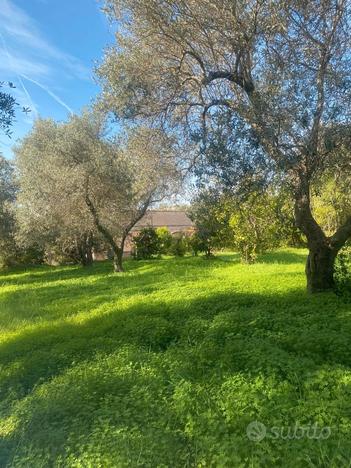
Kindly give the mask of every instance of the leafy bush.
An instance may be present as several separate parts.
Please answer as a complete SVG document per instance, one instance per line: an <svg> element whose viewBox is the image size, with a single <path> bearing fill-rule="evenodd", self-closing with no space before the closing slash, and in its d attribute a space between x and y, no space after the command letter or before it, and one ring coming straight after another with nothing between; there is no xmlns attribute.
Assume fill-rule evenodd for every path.
<svg viewBox="0 0 351 468"><path fill-rule="evenodd" d="M197 256L200 252L204 252L206 248L206 246L203 241L200 237L197 232L194 232L191 236L187 237L187 241L188 249L194 256Z"/></svg>
<svg viewBox="0 0 351 468"><path fill-rule="evenodd" d="M213 256L213 249L226 247L231 236L231 229L229 224L230 212L228 209L227 201L217 189L207 189L201 191L194 199L188 214L196 226L196 233L193 237L191 243L193 252L204 251L207 257Z"/></svg>
<svg viewBox="0 0 351 468"><path fill-rule="evenodd" d="M44 263L44 253L42 249L36 246L22 247L17 245L13 239L9 238L6 242L0 242L0 268L4 268L21 265L36 265Z"/></svg>
<svg viewBox="0 0 351 468"><path fill-rule="evenodd" d="M336 292L339 294L351 293L351 245L348 245L342 249L339 254L336 260L335 264L335 268L334 275L336 286Z"/></svg>
<svg viewBox="0 0 351 468"><path fill-rule="evenodd" d="M17 264L26 265L38 265L43 263L44 261L44 252L40 247L34 246L32 246L25 249L19 250L17 251L15 260Z"/></svg>
<svg viewBox="0 0 351 468"><path fill-rule="evenodd" d="M280 193L274 187L265 190L261 189L249 193L232 193L224 192L219 188L213 188L200 191L192 204L189 215L195 224L197 231L189 243L191 249L195 254L202 250L209 258L215 249L232 248L239 252L244 263L254 263L258 254L282 245L302 245L303 241L297 229L294 225L293 208L287 195L282 192Z"/></svg>
<svg viewBox="0 0 351 468"><path fill-rule="evenodd" d="M232 215L230 221L230 225L233 230L233 247L240 252L243 263L254 263L257 257L257 255L271 249L278 247L281 241L279 237L279 222L276 215L277 207L277 200L270 192L258 192L251 194L244 199L240 200L234 200Z"/></svg>
<svg viewBox="0 0 351 468"><path fill-rule="evenodd" d="M150 227L142 229L133 239L134 249L133 254L135 259L150 259L156 256L160 253L160 240L154 228Z"/></svg>
<svg viewBox="0 0 351 468"><path fill-rule="evenodd" d="M156 231L159 241L159 250L161 254L168 254L170 251L172 244L172 235L168 228L166 227L160 227L156 229Z"/></svg>
<svg viewBox="0 0 351 468"><path fill-rule="evenodd" d="M170 253L175 256L181 257L185 255L187 251L187 244L184 235L177 235L172 238L172 242L170 250Z"/></svg>

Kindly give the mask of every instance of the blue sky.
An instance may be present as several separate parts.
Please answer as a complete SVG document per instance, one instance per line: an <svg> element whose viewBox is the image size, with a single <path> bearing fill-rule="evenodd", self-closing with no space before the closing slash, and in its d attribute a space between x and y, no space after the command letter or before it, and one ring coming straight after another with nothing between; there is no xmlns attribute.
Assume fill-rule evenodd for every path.
<svg viewBox="0 0 351 468"><path fill-rule="evenodd" d="M99 90L93 79L93 68L95 63L101 59L104 47L113 42L113 32L104 15L97 0L0 0L0 81L11 81L17 86L13 93L20 104L33 109L29 115L17 113L17 121L13 129L12 140L0 134L0 152L11 158L11 147L15 141L29 131L36 116L65 120L70 112L77 112L85 105L90 103Z"/></svg>

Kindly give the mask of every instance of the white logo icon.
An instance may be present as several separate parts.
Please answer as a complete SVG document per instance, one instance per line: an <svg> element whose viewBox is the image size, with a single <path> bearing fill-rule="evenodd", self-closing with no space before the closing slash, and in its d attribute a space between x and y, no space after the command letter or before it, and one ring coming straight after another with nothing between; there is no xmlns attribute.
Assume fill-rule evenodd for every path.
<svg viewBox="0 0 351 468"><path fill-rule="evenodd" d="M249 423L246 430L247 435L248 439L255 442L259 442L263 440L265 438L267 430L266 431L266 426L262 423L258 421L254 421L250 423Z"/></svg>

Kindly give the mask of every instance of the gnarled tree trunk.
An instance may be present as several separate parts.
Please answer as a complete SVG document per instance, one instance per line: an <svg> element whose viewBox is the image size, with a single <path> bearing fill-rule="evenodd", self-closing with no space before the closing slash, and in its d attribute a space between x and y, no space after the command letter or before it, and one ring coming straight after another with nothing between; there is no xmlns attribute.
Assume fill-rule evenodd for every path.
<svg viewBox="0 0 351 468"><path fill-rule="evenodd" d="M121 239L118 244L113 235L100 221L98 213L92 201L89 196L88 191L88 179L86 182L86 190L85 201L88 208L93 218L95 225L97 229L104 237L109 244L113 252L113 264L114 272L118 273L124 271L123 266L123 254L125 241L130 231L138 221L142 218L151 202L151 197L153 192L152 191L148 197L127 226L123 229Z"/></svg>
<svg viewBox="0 0 351 468"><path fill-rule="evenodd" d="M113 266L114 272L124 272L122 262L123 257L124 239L122 241L121 247L119 247L115 240L113 236L101 223L94 205L87 194L86 195L85 199L88 207L93 217L94 223L97 229L104 237L109 244L113 252Z"/></svg>
<svg viewBox="0 0 351 468"><path fill-rule="evenodd" d="M78 239L76 240L77 252L78 257L81 264L83 267L91 266L93 262L92 251L92 245L93 239L91 233L83 235Z"/></svg>
<svg viewBox="0 0 351 468"><path fill-rule="evenodd" d="M306 264L307 289L311 293L324 291L332 289L334 285L334 262L338 251L332 247L330 240L325 234L314 218L311 211L309 179L300 173L298 176L298 181L295 191L295 218L298 228L304 233L307 238L309 253Z"/></svg>
<svg viewBox="0 0 351 468"><path fill-rule="evenodd" d="M123 255L124 249L125 237L123 237L121 241L121 243L119 247L116 245L114 249L114 255L113 262L114 272L122 272L124 271L123 266Z"/></svg>
<svg viewBox="0 0 351 468"><path fill-rule="evenodd" d="M335 260L339 251L351 236L351 218L348 219L336 232L333 236L327 237L312 215L310 200L310 191L308 179L299 174L299 178L295 193L295 217L298 228L306 235L308 244L309 252L306 264L307 290L311 293L321 292L333 289L334 285L334 270Z"/></svg>
<svg viewBox="0 0 351 468"><path fill-rule="evenodd" d="M333 249L330 245L322 244L317 245L313 245L309 247L309 252L306 264L307 290L312 293L334 289L334 265L337 254L337 250Z"/></svg>
<svg viewBox="0 0 351 468"><path fill-rule="evenodd" d="M87 265L92 265L93 263L93 236L90 234L89 233L87 240L87 251L86 253Z"/></svg>

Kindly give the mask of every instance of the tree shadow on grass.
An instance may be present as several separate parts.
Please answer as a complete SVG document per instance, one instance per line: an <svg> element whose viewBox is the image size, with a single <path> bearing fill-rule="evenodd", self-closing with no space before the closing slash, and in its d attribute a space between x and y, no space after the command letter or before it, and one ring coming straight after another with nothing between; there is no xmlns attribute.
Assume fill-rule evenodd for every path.
<svg viewBox="0 0 351 468"><path fill-rule="evenodd" d="M319 420L320 424L334 425L341 414L350 422L346 414L350 397L351 337L350 305L340 301L334 294L324 294L311 297L298 290L274 296L244 293L219 293L186 300L143 300L136 304L119 305L80 321L63 321L25 330L0 344L0 358L2 365L1 400L2 413L10 428L4 438L0 465L12 464L15 458L29 456L29 465L38 466L44 460L49 467L61 457L65 466L70 466L70 456L92 459L96 456L104 466L154 466L159 463L176 466L195 466L203 460L210 465L220 464L221 456L226 460L225 466L249 459L259 467L264 452L268 464L282 460L291 450L295 461L298 454L320 466L343 452L350 454L350 424L322 446L297 440L284 445L284 441L268 440L262 445L251 445L246 436L246 425L255 419L274 426ZM75 296L80 285L67 286L67 294ZM57 295L62 285L49 288Z"/></svg>
<svg viewBox="0 0 351 468"><path fill-rule="evenodd" d="M258 259L258 263L289 264L296 264L305 263L307 256L308 252L304 249L297 250L297 249L290 250L292 251L286 250L278 250L273 252L269 252L259 255Z"/></svg>
<svg viewBox="0 0 351 468"><path fill-rule="evenodd" d="M112 272L112 262L104 261L102 262L96 262L90 267L83 267L79 265L55 266L42 265L29 267L24 270L23 268L16 268L0 272L0 286L23 285L34 285L38 283L47 283L59 281L66 281L98 275L105 275L110 272Z"/></svg>
<svg viewBox="0 0 351 468"><path fill-rule="evenodd" d="M65 320L42 324L29 328L0 344L0 357L3 363L11 366L11 361L16 363L14 370L7 375L10 383L16 374L15 380L26 393L31 390L38 376L48 378L60 371L77 358L84 359L99 352L110 352L125 345L134 345L157 352L166 350L170 345L181 343L191 344L194 336L202 336L202 327L206 334L210 327L219 347L215 347L214 359L217 360L224 342L241 336L243 340L260 340L277 345L288 352L298 350L298 354L305 355L317 362L328 362L342 365L351 363L351 351L348 347L351 328L349 321L342 322L339 317L346 318L349 313L349 305L332 294L328 294L312 297L302 294L299 290L275 296L235 293L218 294L193 300L165 302L161 300L146 301L132 305L118 305L113 298L100 304L103 313L98 313L99 306L92 314L93 317L75 321ZM6 391L6 377L0 390ZM74 296L75 286L67 287ZM222 325L216 323L219 315L223 321ZM206 360L211 355L207 349ZM44 375L38 369L45 370Z"/></svg>
<svg viewBox="0 0 351 468"><path fill-rule="evenodd" d="M92 310L102 304L106 304L138 294L147 295L168 287L172 281L184 281L188 283L210 276L214 268L230 266L230 264L224 265L219 258L208 263L199 258L185 258L181 259L154 260L154 262L129 260L126 264L126 272L122 274L115 274L110 271L111 264L104 262L100 262L88 270L80 267L53 269L46 267L32 273L25 277L10 276L7 282L2 282L3 288L1 292L0 329L7 330L18 328L21 324L32 325L42 320L53 321L70 317L87 310Z"/></svg>
<svg viewBox="0 0 351 468"><path fill-rule="evenodd" d="M7 270L0 271L0 286L16 286L33 285L61 281L69 281L84 278L112 275L118 278L123 278L123 275L113 273L112 261L95 261L91 267L83 267L78 265L58 266L49 266L45 265L29 267L25 269L21 268L14 268ZM174 258L170 258L139 261L127 258L124 262L125 273L136 273L139 275L151 273L157 274L164 267L165 261L170 268L180 268L184 267L197 269L200 261L205 270L210 269L221 261L221 257L215 258L211 261L205 261L203 257L194 257ZM236 258L235 253L227 257L230 258Z"/></svg>
<svg viewBox="0 0 351 468"><path fill-rule="evenodd" d="M153 297L153 293L167 287L174 277L180 288L212 274L213 268L226 267L221 259L207 262L201 259L172 259L166 273L163 261L133 263L125 275L88 277L94 284L54 280L36 291L39 305L54 299L59 301L53 317L60 318L60 299L76 313L85 309L91 310L91 316L34 324L0 343L1 375L1 408L6 428L0 427L0 435L5 432L0 465L12 464L15 454L23 459L31 453L33 457L27 464L33 466L54 464L60 456L67 457L62 464L70 467L69 451L82 457L82 465L103 456L102 466L155 466L159 463L169 466L197 466L203 459L209 465L232 466L248 458L257 467L264 453L268 465L278 458L268 458L267 447L281 460L295 447L294 458L303 453L321 467L317 445L305 447L298 442L282 446L273 441L247 449L246 424L255 419L276 426L317 420L331 426L347 411L350 398L350 306L331 293L308 297L301 288L278 294L201 291L197 297L176 296L168 299ZM331 439L324 447L323 464L330 461L340 441L344 451L349 450L350 433L346 426L340 440ZM13 291L8 297L20 299L24 291ZM133 295L141 297L134 302L123 301ZM171 457L174 452L180 462L172 464Z"/></svg>
<svg viewBox="0 0 351 468"><path fill-rule="evenodd" d="M38 464L44 455L49 466L60 457L66 457L64 465L68 466L71 451L75 457L90 453L92 458L99 454L106 466L137 466L138 456L144 466L160 463L170 466L172 454L176 466L184 466L184 456L192 467L204 459L209 464L219 464L220 456L226 456L227 463L240 462L249 457L258 465L263 449L270 462L268 448L274 449L274 456L282 460L292 449L317 463L324 450L323 463L335 456L335 447L342 440L344 452L350 449L350 430L346 428L338 437L325 442L322 447L297 440L284 445L284 441L267 440L265 445L247 446L246 425L254 419L276 426L317 420L322 424L333 425L348 407L351 390L347 378L351 364L349 306L330 294L310 297L297 290L274 297L256 294L225 293L181 301L147 301L123 308L117 306L106 313L78 322L61 322L26 330L0 345L0 356L3 367L1 391L2 409L5 420L12 414L13 428L5 438L2 453L4 466L13 462L15 452L19 458L33 454L32 466Z"/></svg>

